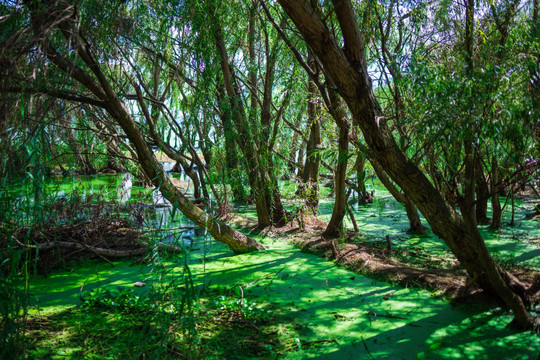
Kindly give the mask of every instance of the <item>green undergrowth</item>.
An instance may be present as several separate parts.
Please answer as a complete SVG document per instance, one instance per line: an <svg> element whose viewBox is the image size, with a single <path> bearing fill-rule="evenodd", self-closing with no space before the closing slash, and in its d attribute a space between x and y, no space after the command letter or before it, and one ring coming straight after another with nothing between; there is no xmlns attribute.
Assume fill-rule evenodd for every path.
<svg viewBox="0 0 540 360"><path fill-rule="evenodd" d="M28 325L28 334L32 344L28 352L29 358L59 358L66 356L73 358L124 359L146 358L151 359L184 358L196 357L213 358L233 358L245 354L256 357L269 357L284 347L275 336L272 320L275 316L271 311L260 308L257 303L223 290L215 294L207 292L196 303L190 318L180 318L178 309L170 304L165 304L160 293L137 293L133 288L119 288L115 290L97 288L82 295L80 305L52 312L47 315L32 318ZM185 330L191 327L191 331Z"/></svg>

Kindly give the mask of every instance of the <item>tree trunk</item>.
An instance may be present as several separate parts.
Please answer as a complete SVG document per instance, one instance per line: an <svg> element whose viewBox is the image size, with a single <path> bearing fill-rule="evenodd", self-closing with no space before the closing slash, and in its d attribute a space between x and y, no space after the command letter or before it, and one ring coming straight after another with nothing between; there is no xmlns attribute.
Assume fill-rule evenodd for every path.
<svg viewBox="0 0 540 360"><path fill-rule="evenodd" d="M304 198L307 207L316 217L319 201L319 182L318 178L320 162L319 148L321 141L319 112L320 108L317 103L317 87L312 79L308 79L308 117L309 137L306 149L306 157L301 178L301 183L299 188L300 192L300 196ZM309 55L308 61L313 69L316 69L316 63L313 56Z"/></svg>
<svg viewBox="0 0 540 360"><path fill-rule="evenodd" d="M79 147L78 141L75 138L75 133L74 135L75 129L71 128L69 124L67 124L68 128L65 128L66 140L70 149L73 153L73 155L79 165L81 173L85 175L93 175L97 173L96 169L94 167L90 161L89 161L87 156L83 154L83 151Z"/></svg>
<svg viewBox="0 0 540 360"><path fill-rule="evenodd" d="M483 224L488 223L489 219L487 216L487 211L489 196L489 188L488 183L482 169L481 164L477 163L477 172L478 170L476 185L476 218L478 223Z"/></svg>
<svg viewBox="0 0 540 360"><path fill-rule="evenodd" d="M343 117L338 124L339 129L338 150L338 155L337 164L334 177L335 185L335 201L331 219L323 234L323 235L333 237L339 236L341 234L348 200L346 194L346 174L348 158L349 130L349 126Z"/></svg>
<svg viewBox="0 0 540 360"><path fill-rule="evenodd" d="M205 199L210 199L210 197L206 183L205 178L204 179L205 173L204 175L205 170L199 165L197 168L197 173L200 180L200 188L202 192L202 198ZM216 200L220 201L216 193ZM194 196L197 200L199 197ZM220 202L220 207L222 205Z"/></svg>
<svg viewBox="0 0 540 360"><path fill-rule="evenodd" d="M228 183L231 187L234 202L242 204L247 203L247 196L242 183L240 173L241 173L237 153L238 153L232 121L232 115L230 109L230 104L226 103L226 95L223 82L218 79L217 94L217 98L220 110L220 117L223 129L223 134L225 141L225 173L227 177Z"/></svg>
<svg viewBox="0 0 540 360"><path fill-rule="evenodd" d="M210 5L209 12L213 20L216 24L216 28L214 34L215 45L219 56L225 90L231 109L232 119L238 134L236 141L246 160L247 170L252 192L255 197L257 216L260 227L266 227L273 223L277 225L284 225L286 220L285 211L282 205L278 190L274 185L271 174L273 174L272 163L271 159L264 159L260 156L264 153L256 142L257 134L250 131L252 127L246 116L241 95L236 83L233 70L230 64L221 28L219 25L219 20L215 18L213 10Z"/></svg>
<svg viewBox="0 0 540 360"><path fill-rule="evenodd" d="M527 313L522 300L514 291L520 287L511 288L510 275L495 264L486 248L478 229L465 226L463 218L448 205L442 196L414 163L400 150L386 124L372 90L371 80L368 76L364 45L351 3L345 0L333 0L334 10L341 29L344 42L337 43L329 29L306 0L277 0L292 20L308 45L318 57L326 72L347 104L352 114L355 126L362 130L365 140L376 159L388 174L411 199L425 216L435 234L442 238L466 269L472 279L476 279L484 289L495 293L513 310L518 324L523 327L534 327L534 320Z"/></svg>
<svg viewBox="0 0 540 360"><path fill-rule="evenodd" d="M530 80L530 92L532 103L532 119L531 123L533 127L533 136L536 141L536 150L538 154L540 151L540 65L538 59L540 59L540 51L535 51L531 56L531 58L528 63ZM539 15L540 9L540 0L533 0L533 8L531 30L531 43L533 44L537 43L540 36L540 19ZM532 46L532 48L537 50L538 46Z"/></svg>
<svg viewBox="0 0 540 360"><path fill-rule="evenodd" d="M514 190L512 186L510 186L510 192L509 196L511 197L511 220L509 226L515 226L515 207L514 194Z"/></svg>
<svg viewBox="0 0 540 360"><path fill-rule="evenodd" d="M386 173L379 163L375 160L370 160L376 174L378 178L381 182L395 199L405 207L406 212L409 222L409 228L407 231L408 233L417 234L422 234L426 232L427 228L422 225L420 217L417 208L413 202L406 194L402 193L388 177Z"/></svg>
<svg viewBox="0 0 540 360"><path fill-rule="evenodd" d="M356 179L357 190L358 199L359 203L364 203L368 202L368 196L365 183L365 171L366 155L359 149L357 149L357 154L355 163Z"/></svg>
<svg viewBox="0 0 540 360"><path fill-rule="evenodd" d="M230 249L238 253L262 249L264 247L255 240L231 228L222 222L212 217L193 204L172 184L151 150L147 146L145 141L134 122L118 99L115 93L111 92L108 99L107 110L122 128L134 146L139 160L140 166L155 186L160 189L164 197L180 210L183 214L197 225L208 230L215 239L228 245Z"/></svg>
<svg viewBox="0 0 540 360"><path fill-rule="evenodd" d="M403 204L404 205L409 222L409 228L406 232L413 234L425 234L428 229L422 225L418 210L414 204L409 198L409 197L404 194L405 200Z"/></svg>
<svg viewBox="0 0 540 360"><path fill-rule="evenodd" d="M491 188L493 193L492 194L492 219L490 227L493 230L500 229L502 224L502 210L500 202L499 194L497 189L499 186L499 175L498 162L496 156L494 156L492 162Z"/></svg>
<svg viewBox="0 0 540 360"><path fill-rule="evenodd" d="M299 177L301 177L304 172L304 165L303 167L304 160L304 156L305 150L304 141L301 141L301 143L299 147L297 155L297 159L296 163L298 164L297 175Z"/></svg>
<svg viewBox="0 0 540 360"><path fill-rule="evenodd" d="M186 175L191 179L193 186L194 190L194 194L193 195L195 199L200 199L201 197L199 175L193 168L193 164L189 165L185 159L181 159L180 163Z"/></svg>

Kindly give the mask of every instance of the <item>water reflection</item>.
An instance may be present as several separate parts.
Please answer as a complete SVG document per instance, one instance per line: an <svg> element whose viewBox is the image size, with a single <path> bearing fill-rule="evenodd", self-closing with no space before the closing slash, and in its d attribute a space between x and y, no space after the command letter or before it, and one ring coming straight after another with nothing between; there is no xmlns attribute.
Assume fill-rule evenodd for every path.
<svg viewBox="0 0 540 360"><path fill-rule="evenodd" d="M152 193L153 201L153 205L162 206L170 206L170 202L166 199L165 199L163 195L159 189L155 189Z"/></svg>
<svg viewBox="0 0 540 360"><path fill-rule="evenodd" d="M161 166L162 165L164 171L168 173L171 172L175 164L175 162L173 161L163 161L165 162L160 162Z"/></svg>

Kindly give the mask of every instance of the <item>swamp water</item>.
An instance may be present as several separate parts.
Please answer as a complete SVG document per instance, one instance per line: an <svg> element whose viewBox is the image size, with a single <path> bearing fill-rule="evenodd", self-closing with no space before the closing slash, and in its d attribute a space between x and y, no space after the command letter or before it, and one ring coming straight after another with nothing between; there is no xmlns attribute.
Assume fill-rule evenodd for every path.
<svg viewBox="0 0 540 360"><path fill-rule="evenodd" d="M179 235L171 231L167 233L172 239L180 239L193 250L190 254L190 266L195 286L210 288L237 287L242 289L243 296L277 315L277 321L283 320L284 328L279 331L291 338L291 345L281 358L290 359L322 358L327 359L536 359L540 350L540 338L527 332L516 332L505 327L511 320L509 313L472 306L454 306L424 290L398 287L355 274L317 256L303 253L281 240L257 237L269 250L236 256L223 245L212 240L202 231L190 230ZM65 270L52 272L48 277L36 277L31 280L32 312L46 314L78 304L81 289L131 287L138 281L146 282L146 287L136 289L141 293L147 292L157 278L152 267L140 265L131 266L129 261L111 264L91 262ZM447 251L443 242L428 236L410 236L406 234L407 220L405 213L383 190L375 185L376 195L374 204L354 207L355 216L366 241L376 242L383 241L385 235L390 235L396 248L415 246L422 247L425 251L442 254ZM523 219L520 211L516 227L495 233L485 232L488 245L495 255L538 269L538 246L533 243L539 237L538 224ZM122 178L118 176L97 176L54 184L53 189L69 193L76 186L81 191L103 192L112 198ZM168 207L156 207L148 225L172 228L191 225L178 211L172 215ZM152 202L152 193L133 185L129 202ZM183 259L168 261L166 274L172 278L182 271ZM321 218L328 220L331 209L331 201L323 201L321 205ZM69 341L64 346L63 355L57 354L59 358L69 357ZM253 209L239 209L239 215L252 216ZM216 334L226 341L228 334Z"/></svg>

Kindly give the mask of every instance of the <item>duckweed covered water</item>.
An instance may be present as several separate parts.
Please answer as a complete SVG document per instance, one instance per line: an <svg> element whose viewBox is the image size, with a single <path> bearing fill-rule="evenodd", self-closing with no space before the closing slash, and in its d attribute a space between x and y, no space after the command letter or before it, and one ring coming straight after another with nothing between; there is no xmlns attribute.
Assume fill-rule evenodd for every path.
<svg viewBox="0 0 540 360"><path fill-rule="evenodd" d="M376 191L373 204L351 206L353 212L361 233L363 241L381 244L385 242L385 236L390 235L394 247L397 251L414 248L419 249L427 254L452 256L448 247L441 239L429 232L424 235L406 234L409 224L404 207L396 201L385 188L376 182L368 187L368 191ZM540 271L540 229L538 221L526 219L526 214L533 211L532 206L516 200L515 226L509 226L511 218L511 209L509 205L505 208L502 219L503 227L499 230L490 230L488 225L480 225L479 227L488 248L492 254L498 261ZM333 199L324 199L319 206L320 218L329 221L332 211ZM352 224L349 218L346 218L346 226L352 230ZM427 221L421 216L423 225L429 228ZM491 203L488 207L488 217L491 217ZM503 204L505 199L501 198Z"/></svg>
<svg viewBox="0 0 540 360"><path fill-rule="evenodd" d="M486 309L479 306L455 307L425 290L397 287L355 274L319 257L304 253L280 240L257 237L269 250L250 254L235 255L224 246L205 236L204 232L192 232L190 245L193 250L190 257L193 280L198 289L241 288L246 299L252 300L276 314L281 321L277 336L286 337L291 344L282 358L291 359L321 358L330 359L536 359L540 350L540 338L527 332L518 332L506 328L512 317L498 309ZM120 286L132 286L135 281L144 281L147 285L137 291L146 292L157 279L152 266L132 265L127 262L116 262L114 267L106 263L89 262L83 265L75 264L68 269L32 279L31 288L33 311L53 312L78 303L81 289L89 290L96 287L113 288ZM375 204L355 207L355 215L363 233L374 243L388 233L399 247L422 246L428 251L446 252L445 243L430 236L425 237L411 236L404 233L407 223L404 211L381 190L377 189ZM537 225L520 217L516 227L493 234L485 230L488 244L495 253L531 267L538 267L538 247L528 241L538 235ZM181 272L183 260L177 259L166 264L166 276L173 277ZM179 214L171 215L162 209L162 225L188 222ZM322 202L321 207L322 218L329 216L330 202ZM516 241L511 232L519 231L523 239ZM216 334L226 341L228 334ZM244 215L253 215L249 210Z"/></svg>
<svg viewBox="0 0 540 360"><path fill-rule="evenodd" d="M336 359L412 359L419 358L442 359L535 359L540 348L540 338L527 332L518 332L505 328L511 318L509 314L477 307L454 307L424 290L401 288L360 276L313 255L302 253L289 245L267 239L262 241L271 249L264 252L236 256L226 251L203 262L201 256L194 256L191 268L198 286L205 284L210 288L242 287L245 298L263 305L281 318L286 327L281 332L298 343L283 357L289 359L319 358ZM129 266L127 262L118 262L114 268L104 262L77 267L70 272L58 272L45 279L34 279L31 290L34 302L42 312L57 311L66 306L77 304L80 290L101 287L113 289L119 286L130 286L137 281L146 281L149 288L152 284L151 266ZM181 271L181 266L170 265L169 277ZM225 342L228 335L222 334Z"/></svg>

